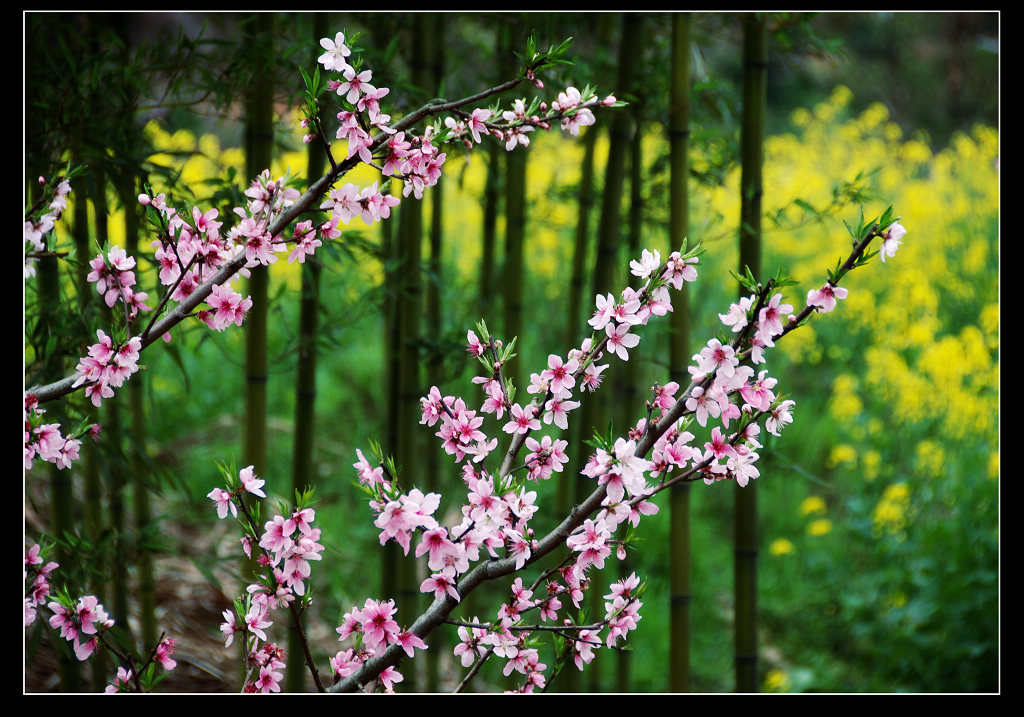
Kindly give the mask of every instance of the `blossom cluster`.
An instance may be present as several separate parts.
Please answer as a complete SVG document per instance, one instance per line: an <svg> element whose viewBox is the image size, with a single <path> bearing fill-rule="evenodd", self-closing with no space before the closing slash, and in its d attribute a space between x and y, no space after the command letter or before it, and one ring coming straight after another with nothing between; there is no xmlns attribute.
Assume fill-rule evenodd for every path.
<svg viewBox="0 0 1024 717"><path fill-rule="evenodd" d="M95 596L88 595L79 599L76 605L55 600L47 604L53 614L49 620L50 626L59 631L61 637L73 643L75 655L81 661L86 660L95 650L99 643L99 634L113 626L114 622L108 615Z"/></svg>
<svg viewBox="0 0 1024 717"><path fill-rule="evenodd" d="M632 271L646 283L638 289L627 287L618 298L598 295L591 325L595 332L565 356L549 355L547 368L532 375L528 392L535 397L526 405L510 400L511 390L501 373L509 351L480 324L481 335L467 331L467 352L488 370L474 380L484 393L480 407L473 410L462 397L443 396L435 385L421 400L421 424L435 428L443 450L463 465L462 476L467 491L459 523L445 528L432 518L441 496L413 491L398 495L382 465L374 466L357 450L356 473L373 496L370 503L383 544L394 538L408 555L414 534L421 534L415 556L426 556L430 575L419 588L439 600L460 601L458 581L483 556L510 558L517 572L527 564L537 546L529 521L537 511L536 495L528 483L548 479L565 468L567 441L544 435L539 440L530 434L547 424L565 430L569 414L581 404L574 399L574 391L595 391L608 364L600 363L605 350L625 361L640 339L634 328L672 310L668 289L696 279L697 254L674 252L663 265L658 253L645 252ZM544 687L543 666L527 641L530 633L519 624L523 612L536 609L543 620L554 620L564 597L579 609L590 567L601 568L615 545L610 533L621 523L658 510L653 504L641 500L634 506L610 506L566 540L576 558L547 583L545 595L537 600L517 579L512 600L501 605L494 621L481 633L470 627L459 632L465 639L455 654L465 663L486 652L506 659L505 674L517 671L525 675L524 689ZM515 471L491 472L484 463L499 441L483 432L486 415L492 415L500 421L508 414L501 429L527 448L521 481ZM643 472L649 463L630 457L636 442L620 445L612 470L607 471L613 503L620 504L624 494L615 488L632 482L627 471ZM635 626L637 603L617 605L605 620L616 639ZM591 629L580 645L599 640L600 626ZM661 391L658 405L672 406L671 391Z"/></svg>
<svg viewBox="0 0 1024 717"><path fill-rule="evenodd" d="M436 601L460 601L459 580L483 553L512 560L517 572L529 562L538 545L528 524L537 507L527 482L547 479L564 467L566 442L545 435L539 441L531 434L547 423L566 429L568 413L578 406L572 391L597 388L606 365L599 363L605 352L626 361L640 339L635 329L672 310L669 291L697 278L697 252L673 252L663 264L658 251L647 251L630 263L631 273L646 282L640 287L595 297L595 310L589 323L595 333L565 357L550 354L546 370L532 376L528 391L536 397L526 406L509 400L514 389L501 375L508 354L482 323L467 335L467 352L487 370L473 380L483 388L482 404L475 411L459 396L443 396L435 386L421 401L421 424L434 428L445 452L463 465L463 479L468 489L460 524L445 529L431 517L441 497L412 491L398 496L383 465L373 465L358 451L357 473L374 498L371 502L383 543L394 537L408 553L415 532L422 534L416 556L427 555L431 577L421 583L421 591L434 593ZM734 480L741 488L757 477L761 427L776 437L792 419L793 401L776 395L777 380L757 368L776 340L809 312L831 310L848 293L830 281L823 289L809 292L807 306L799 318L771 283L732 305L719 319L736 337L728 344L714 337L692 358L690 386L683 392L676 382L652 386L647 414L623 437L599 445L581 472L602 486L600 509L570 533L565 543L573 555L546 584L546 594L537 601L517 577L511 601L501 604L494 622L461 624L455 653L465 668L494 654L506 659L505 675L517 670L527 676L524 691L544 686L543 666L527 641L531 630L521 620L525 610L538 610L542 620L555 619L564 599L579 608L590 568L602 568L607 557L625 558L625 542L613 536L624 522L636 527L642 517L659 512L650 498L678 480ZM567 617L565 634L572 634L574 661L579 669L591 660L596 646L614 647L640 621L639 579L634 575L613 585L601 624L574 627ZM513 436L506 463L498 473L488 472L485 461L498 444L484 431L488 413L500 420L508 413L503 431ZM706 429L710 418L716 421L702 447L687 428L693 420ZM507 469L507 461L523 445L529 450L521 468ZM876 235L902 237L898 228ZM514 475L524 468L522 481Z"/></svg>
<svg viewBox="0 0 1024 717"><path fill-rule="evenodd" d="M26 218L24 225L25 254L24 263L24 279L34 276L37 257L29 255L33 253L41 253L47 250L46 237L54 228L67 206L68 197L71 192L70 182L64 177L53 189L53 196L47 207L46 211L36 218ZM44 177L39 177L39 184L46 186L47 182Z"/></svg>
<svg viewBox="0 0 1024 717"><path fill-rule="evenodd" d="M354 636L356 646L336 653L329 661L332 672L337 678L344 678L358 671L366 660L382 654L387 647L397 644L412 659L416 649L427 649L427 645L418 635L400 627L394 616L397 611L394 600L377 601L367 598L362 608L354 607L343 616L342 624L336 628L339 642ZM403 674L390 665L377 676L387 692L393 691L393 685L404 680Z"/></svg>
<svg viewBox="0 0 1024 717"><path fill-rule="evenodd" d="M115 388L121 387L138 369L138 361L141 348L141 338L135 336L115 347L113 339L100 329L96 331L98 342L88 348L88 355L80 359L76 367L77 377L73 386L85 385L85 395L90 398L94 406L100 407L102 399L113 397Z"/></svg>
<svg viewBox="0 0 1024 717"><path fill-rule="evenodd" d="M101 634L115 624L96 597L91 595L83 596L76 602L65 594L58 594L52 600L50 594L50 577L59 566L57 562L45 560L44 551L37 542L26 552L24 560L26 590L24 623L26 627L35 622L39 607L45 604L51 615L47 623L60 633L61 637L72 643L75 655L81 661L88 659L99 647ZM176 648L175 639L165 638L160 641L152 652L151 661L159 662L165 670L173 670L178 664L172 657ZM133 669L122 665L118 667L116 677L105 689L107 693L130 691L133 687Z"/></svg>
<svg viewBox="0 0 1024 717"><path fill-rule="evenodd" d="M40 407L36 395L28 392L24 397L24 468L29 471L37 458L54 464L60 469L69 468L74 460L78 460L81 444L80 436L73 435L67 436L62 434L60 424L56 423L44 423L42 416L46 411ZM98 440L100 424L91 424L83 431Z"/></svg>
<svg viewBox="0 0 1024 717"><path fill-rule="evenodd" d="M27 594L25 598L24 609L24 623L26 627L34 623L37 616L37 608L45 603L49 595L50 590L49 577L60 564L53 561L43 561L40 544L34 544L25 555L25 564L24 579Z"/></svg>
<svg viewBox="0 0 1024 717"><path fill-rule="evenodd" d="M237 632L242 632L247 640L247 665L253 677L245 683L244 692L279 692L285 664L285 652L269 640L266 630L273 625L272 611L290 606L297 599L307 595L306 582L311 574L310 561L321 561L324 548L320 541L321 530L312 526L316 512L310 507L295 508L288 517L277 515L263 525L263 530L258 540L249 531L241 542L244 554L267 571L261 579L247 586L244 609L225 610L220 628L226 647L231 645ZM229 481L229 489L215 488L207 495L215 504L219 518L224 519L230 511L237 518L240 509L245 510L241 497L244 492L265 499L264 480L256 476L252 465L239 471L237 482Z"/></svg>

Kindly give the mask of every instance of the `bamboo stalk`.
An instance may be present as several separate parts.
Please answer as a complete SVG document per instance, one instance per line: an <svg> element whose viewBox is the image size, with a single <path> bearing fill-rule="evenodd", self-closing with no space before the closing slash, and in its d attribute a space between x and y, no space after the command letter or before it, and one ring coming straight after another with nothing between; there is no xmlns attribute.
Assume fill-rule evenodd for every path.
<svg viewBox="0 0 1024 717"><path fill-rule="evenodd" d="M744 47L743 53L744 71L742 131L741 140L741 216L739 242L740 246L740 274L748 266L755 277L761 276L761 216L763 152L766 101L767 27L764 15L748 14L743 21ZM740 692L756 692L759 688L757 642L757 571L758 537L756 483L752 481L746 487L735 491L735 654L736 690Z"/></svg>
<svg viewBox="0 0 1024 717"><path fill-rule="evenodd" d="M687 13L672 15L672 56L669 129L670 153L670 251L679 249L689 232L688 152L690 116L689 88L690 74L691 16ZM671 489L669 499L670 523L670 601L669 690L675 692L690 692L691 588L692 557L691 548L690 483L681 483ZM670 352L670 379L684 386L688 383L690 317L688 303L689 292L682 291L673 299L674 309L671 317Z"/></svg>
<svg viewBox="0 0 1024 717"><path fill-rule="evenodd" d="M314 456L317 349L319 326L321 262L317 255L306 259L302 266L299 305L299 331L297 344L298 356L296 369L295 402L292 466L292 493L315 485L315 465ZM286 668L285 687L288 692L302 692L306 690L308 672L300 659L289 659ZM307 155L307 188L325 171L326 155L319 143L309 143ZM328 34L327 14L317 13L312 16L311 32L314 43ZM297 656L302 653L301 631L289 629L287 655ZM328 118L328 112L322 109L320 119L323 125Z"/></svg>

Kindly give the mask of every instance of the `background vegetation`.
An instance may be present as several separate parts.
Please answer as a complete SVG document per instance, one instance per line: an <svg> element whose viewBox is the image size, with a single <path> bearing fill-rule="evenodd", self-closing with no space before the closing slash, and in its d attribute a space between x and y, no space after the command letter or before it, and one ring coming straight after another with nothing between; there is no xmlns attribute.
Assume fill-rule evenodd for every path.
<svg viewBox="0 0 1024 717"><path fill-rule="evenodd" d="M998 14L832 14L771 16L764 210L764 268L785 267L800 284L786 295L797 306L849 246L843 223L894 206L909 232L897 256L851 274L847 302L781 342L770 365L796 406L794 425L764 450L759 485L761 543L758 598L762 689L769 691L995 691L999 685L999 228ZM71 158L91 164L91 184L72 195L74 221L57 229L70 249L75 229L90 227L89 261L98 241L125 244L125 194L103 179L120 171L189 201L215 203L225 217L247 182L242 136L243 89L255 79L275 87L274 174L304 178L308 160L293 100L302 83L294 65L312 66L309 16L275 15L275 63L250 77L260 42L239 43L241 16L118 15L102 29L96 17L29 13L26 21L26 184ZM108 414L96 462L108 496L116 474L130 469L132 486L149 485L158 507L147 524L104 529L108 542L81 533L86 556L111 554L115 537L156 551L157 571L198 571L206 582L229 590L235 550L204 496L220 481L217 464L241 456L245 332L195 328L145 355L144 421L134 427ZM355 221L338 244L322 249L313 474L319 497L317 517L329 548L316 580L325 651L341 614L368 596L380 597L376 534L361 493L353 489L355 450L387 434L384 309L388 306L386 236ZM508 57L497 51L505 28L536 30L541 47L573 36L576 65L544 79L548 99L568 84L592 83L640 107L641 220L623 191L622 232L638 230L640 246L668 251L667 16L646 14L634 94L615 87L620 17L605 14L445 15L441 94L458 97L501 80ZM709 249L690 298L695 346L709 339L734 296L739 212L739 21L731 15L694 15L689 237ZM587 134L594 133L595 190L602 188L613 117L604 113L579 139L537 135L527 154L523 324L514 374L521 380L569 347L561 337L585 319L566 315ZM481 317L501 332L502 290L480 302L488 182L502 176L502 155L449 153L441 205L422 202L424 227L437 218L444 248L423 282L437 292L441 313L423 324L418 354L442 392L469 395L473 369L462 348L465 332ZM732 690L732 484L693 489L693 691ZM289 495L295 423L300 267L277 262L269 276L266 483L278 495ZM629 691L667 690L667 513L643 522L631 566L648 584L642 620L631 640ZM415 18L356 13L330 15L329 32L355 33L375 81L389 87L395 117L423 96L407 52L416 34ZM61 285L69 314L61 347L40 343L33 330L41 289L26 281L26 386L39 381L45 356L78 357L99 307L73 318L71 279ZM40 467L25 474L27 535L49 528L48 473ZM668 336L653 323L636 361L640 384L664 381ZM216 591L192 596L210 603L210 622L192 627L213 637L227 598ZM111 446L142 445L144 465L128 469ZM437 488L452 490L461 482L442 453ZM611 416L619 429L640 417L640 404ZM591 689L618 690L611 666ZM368 170L348 179L359 184L376 180ZM496 235L504 236L506 216L497 214ZM81 395L65 410L84 411ZM85 559L79 576L100 563ZM443 453L427 439L421 450ZM172 618L161 599L163 625Z"/></svg>

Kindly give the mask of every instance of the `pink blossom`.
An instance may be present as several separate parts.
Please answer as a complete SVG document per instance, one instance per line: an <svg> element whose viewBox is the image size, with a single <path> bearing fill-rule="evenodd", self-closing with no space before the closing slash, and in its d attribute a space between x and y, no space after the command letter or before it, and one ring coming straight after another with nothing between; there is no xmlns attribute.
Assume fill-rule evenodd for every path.
<svg viewBox="0 0 1024 717"><path fill-rule="evenodd" d="M627 349L635 347L640 342L640 337L634 334L629 334L630 325L626 323L618 324L614 329L610 323L605 328L608 337L607 346L610 352L617 355L621 360L625 361L629 360Z"/></svg>
<svg viewBox="0 0 1024 717"><path fill-rule="evenodd" d="M368 83L372 77L371 70L365 70L357 74L353 68L348 66L341 70L345 80L338 87L336 91L339 96L345 96L345 98L350 104L356 105L362 93L373 92L377 89Z"/></svg>
<svg viewBox="0 0 1024 717"><path fill-rule="evenodd" d="M490 133L485 124L485 122L491 118L492 114L491 110L478 108L473 110L470 117L467 121L467 127L471 134L474 140L478 145L481 141L481 134L486 135Z"/></svg>
<svg viewBox="0 0 1024 717"><path fill-rule="evenodd" d="M504 432L524 434L532 430L541 430L541 422L536 418L534 406L529 404L525 409L517 403L513 405L510 411L511 420L503 427Z"/></svg>
<svg viewBox="0 0 1024 717"><path fill-rule="evenodd" d="M389 666L379 674L379 678L384 686L386 691L390 692L393 691L393 684L404 681L404 676L392 666Z"/></svg>
<svg viewBox="0 0 1024 717"><path fill-rule="evenodd" d="M759 323L762 327L766 328L772 337L779 335L783 332L782 316L790 314L793 310L792 305L786 304L781 304L782 298L782 293L776 293L769 301L767 305L760 310L759 315Z"/></svg>
<svg viewBox="0 0 1024 717"><path fill-rule="evenodd" d="M175 660L170 656L174 653L176 644L174 639L168 639L161 640L158 646L155 655L155 659L161 663L165 670L173 670L177 665Z"/></svg>
<svg viewBox="0 0 1024 717"><path fill-rule="evenodd" d="M117 693L123 689L129 689L132 677L132 671L127 669L123 666L118 666L115 679L112 683L107 685L104 691L106 693Z"/></svg>
<svg viewBox="0 0 1024 717"><path fill-rule="evenodd" d="M901 244L901 240L907 231L899 222L894 222L882 233L881 237L883 241L880 251L882 261L885 262L886 257L893 257Z"/></svg>
<svg viewBox="0 0 1024 717"><path fill-rule="evenodd" d="M569 392L575 385L575 379L573 375L578 369L578 363L574 358L565 363L560 356L551 353L548 357L548 369L541 372L541 377L550 381L550 389L556 398L568 397Z"/></svg>
<svg viewBox="0 0 1024 717"><path fill-rule="evenodd" d="M597 310L595 311L593 316L588 322L595 330L599 331L604 329L612 318L616 307L616 302L612 294L609 293L605 296L597 295L595 301Z"/></svg>
<svg viewBox="0 0 1024 717"><path fill-rule="evenodd" d="M641 260L630 260L631 273L643 279L651 277L660 268L661 264L660 254L656 249L653 253L645 249L642 253Z"/></svg>
<svg viewBox="0 0 1024 717"><path fill-rule="evenodd" d="M577 408L581 405L579 402L554 398L545 403L545 413L543 418L544 424L550 424L553 422L559 428L563 430L568 430L567 418L568 412Z"/></svg>
<svg viewBox="0 0 1024 717"><path fill-rule="evenodd" d="M472 330L467 331L467 340L468 344L467 351L474 357L478 357L482 355L486 349L485 345L480 340Z"/></svg>
<svg viewBox="0 0 1024 717"><path fill-rule="evenodd" d="M237 326L241 326L245 315L252 305L252 300L248 297L243 300L241 296L226 285L221 284L213 286L212 291L206 302L213 310L207 321L210 327L217 330L222 330L233 323Z"/></svg>
<svg viewBox="0 0 1024 717"><path fill-rule="evenodd" d="M733 332L738 332L744 328L748 322L747 315L752 305L754 297L742 297L739 302L731 305L728 313L718 315L723 324L731 327Z"/></svg>
<svg viewBox="0 0 1024 717"><path fill-rule="evenodd" d="M332 670L337 677L342 678L348 677L358 671L363 664L355 654L353 649L349 649L344 652L340 651L333 657L329 661Z"/></svg>
<svg viewBox="0 0 1024 717"><path fill-rule="evenodd" d="M847 298L848 294L848 290L842 287L834 287L827 282L820 290L809 290L807 297L807 305L818 307L818 310L823 313L831 312L836 306L838 300Z"/></svg>
<svg viewBox="0 0 1024 717"><path fill-rule="evenodd" d="M765 429L773 435L779 436L781 428L787 424L792 423L793 419L790 411L795 404L794 400L785 400L770 410L770 415L765 422Z"/></svg>
<svg viewBox="0 0 1024 717"><path fill-rule="evenodd" d="M231 498L231 494L227 491L221 488L215 488L209 493L207 497L214 501L216 505L218 517L222 519L226 518L229 509L233 516L237 517L237 508Z"/></svg>
<svg viewBox="0 0 1024 717"><path fill-rule="evenodd" d="M364 608L360 612L360 618L364 639L369 649L376 651L377 647L382 646L390 637L397 636L400 630L399 625L392 617L396 611L394 600L382 601L367 599L364 604Z"/></svg>
<svg viewBox="0 0 1024 717"><path fill-rule="evenodd" d="M754 465L758 458L758 454L742 446L737 448L736 455L728 459L727 464L728 469L733 475L738 485L742 487L746 486L749 480L759 477L759 472Z"/></svg>
<svg viewBox="0 0 1024 717"><path fill-rule="evenodd" d="M680 290L684 282L693 282L699 277L695 265L699 260L696 256L689 259L683 259L679 252L672 252L668 260L663 276L676 290Z"/></svg>
<svg viewBox="0 0 1024 717"><path fill-rule="evenodd" d="M692 358L697 362L697 369L705 375L717 372L726 378L732 377L739 362L732 347L728 345L723 346L718 339L711 339L700 353Z"/></svg>
<svg viewBox="0 0 1024 717"><path fill-rule="evenodd" d="M273 669L272 666L267 665L260 668L260 675L255 684L256 689L262 693L280 692L280 682L283 678L283 674Z"/></svg>
<svg viewBox="0 0 1024 717"><path fill-rule="evenodd" d="M256 477L254 473L254 466L248 466L240 471L239 478L243 488L250 493L259 497L265 498L266 496L262 489L265 481Z"/></svg>
<svg viewBox="0 0 1024 717"><path fill-rule="evenodd" d="M341 72L349 66L345 58L351 54L351 50L344 45L344 33L338 32L333 40L326 38L320 40L320 45L325 51L318 59L319 64L324 65L325 69Z"/></svg>
<svg viewBox="0 0 1024 717"><path fill-rule="evenodd" d="M424 641L417 635L411 632L405 631L389 638L390 643L400 645L410 658L414 658L414 648L423 650L428 647Z"/></svg>
<svg viewBox="0 0 1024 717"><path fill-rule="evenodd" d="M420 587L420 591L424 593L433 592L436 600L444 599L446 595L458 602L460 601L460 597L457 591L454 578L443 573L435 573L421 583Z"/></svg>

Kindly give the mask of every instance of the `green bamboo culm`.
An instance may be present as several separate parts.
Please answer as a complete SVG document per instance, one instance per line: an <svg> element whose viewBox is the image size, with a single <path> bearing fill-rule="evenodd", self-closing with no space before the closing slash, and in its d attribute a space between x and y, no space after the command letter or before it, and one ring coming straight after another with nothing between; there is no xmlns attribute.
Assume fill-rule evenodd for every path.
<svg viewBox="0 0 1024 717"><path fill-rule="evenodd" d="M627 160L630 155L633 135L633 119L627 111L614 114L609 131L610 140L603 189L591 296L611 293L617 296L626 273L622 266L622 234L621 219ZM640 41L643 25L643 16L626 12L622 17L618 61L617 91L628 97L633 96L636 71L642 51ZM609 417L609 398L606 391L598 391L582 403L579 421L585 432L591 427L602 432L606 430ZM603 615L608 578L596 571L591 577L589 610L595 615ZM603 657L599 652L588 667L588 691L606 691L601 678ZM592 482L583 478L578 499L592 490ZM586 451L580 451L577 470L581 470ZM626 424L621 422L615 426L615 434L621 433ZM621 419L628 421L628 413Z"/></svg>
<svg viewBox="0 0 1024 717"><path fill-rule="evenodd" d="M399 214L398 243L400 270L397 312L398 330L397 358L398 364L397 413L389 418L398 423L395 456L401 471L399 478L401 488L404 492L420 484L422 479L421 462L421 432L419 428L419 399L421 395L420 360L419 350L423 307L422 264L423 220L422 202L410 195L401 202ZM396 598L399 620L406 620L417 614L420 601L415 562L399 551L392 550L395 558L394 590L385 594ZM419 88L427 88L429 81L427 67L429 52L427 40L429 19L422 13L412 18L415 31L409 61L413 71L413 84ZM415 668L405 671L404 687L415 692L422 683Z"/></svg>
<svg viewBox="0 0 1024 717"><path fill-rule="evenodd" d="M673 692L690 692L691 603L692 599L691 576L692 570L690 484L684 481L670 488L669 505L670 600L669 671L669 690ZM688 155L690 124L690 94L691 14L677 12L672 19L672 37L669 123L670 167L670 252L679 249L688 235L688 180L689 170ZM687 368L690 357L690 321L688 301L689 292L685 289L673 297L670 340L670 379L685 387L690 379Z"/></svg>
<svg viewBox="0 0 1024 717"><path fill-rule="evenodd" d="M267 322L269 275L265 266L257 266L250 270L249 292L253 305L245 317L246 349L243 465L253 465L257 476L265 473L267 458L266 442L267 344ZM263 169L270 167L273 155L273 85L270 72L255 72L246 93L245 147L247 179L252 182ZM244 28L252 40L252 46L264 48L258 55L263 58L272 55L272 14L257 14Z"/></svg>
<svg viewBox="0 0 1024 717"><path fill-rule="evenodd" d="M133 551L129 549L128 527L129 511L126 499L127 487L129 483L129 469L123 431L124 412L115 400L104 405L111 431L110 435L117 437L115 460L108 461L109 483L107 501L114 549L108 566L109 572L107 594L109 615L127 632L132 632L128 621L129 597L135 593L130 583L130 567ZM106 171L102 161L97 158L93 163L87 192L93 202L93 239L96 246L104 249L109 247L107 218L108 212ZM113 326L124 325L123 304L119 302L111 310L111 322Z"/></svg>
<svg viewBox="0 0 1024 717"><path fill-rule="evenodd" d="M244 397L242 462L240 467L253 466L256 475L265 476L267 462L267 331L269 275L266 267L261 265L251 268L248 289L252 305L244 321L245 339ZM266 58L272 56L273 36L272 31L273 13L261 13L249 19L243 26L249 46L261 50L253 60L257 64L245 94L245 136L246 176L250 182L271 165L273 153L273 85L271 73L265 69ZM242 573L248 575L258 569L254 560L242 559ZM240 665L244 676L246 647L243 641L239 648L243 656Z"/></svg>
<svg viewBox="0 0 1024 717"><path fill-rule="evenodd" d="M631 105L630 109L634 122L630 161L630 197L626 246L628 257L638 257L641 252L645 203L644 192L645 173L643 163L643 126L642 121L643 105L642 97ZM623 407L635 417L645 401L641 394L639 368L637 361L629 361L623 367L622 381L615 384L616 395L616 405ZM619 653L616 663L616 691L620 693L630 692L631 668L631 651L627 650ZM617 561L618 577L624 579L630 576L635 567L628 551L624 560Z"/></svg>
<svg viewBox="0 0 1024 717"><path fill-rule="evenodd" d="M525 147L519 147L505 154L505 230L504 263L501 283L503 302L503 331L502 340L507 343L517 336L516 353L523 357L523 287L524 247L526 224L527 192L527 153ZM522 18L518 18L506 28L502 46L512 47L523 41L524 29ZM512 379L510 365L503 368L505 379ZM510 65L506 74L510 76L521 68ZM502 53L504 58L514 58L512 51Z"/></svg>
<svg viewBox="0 0 1024 717"><path fill-rule="evenodd" d="M39 258L36 267L36 282L38 294L39 317L35 327L35 345L46 347L45 368L41 378L45 380L54 380L62 376L65 350L57 325L60 302L60 270L57 256L44 256ZM66 532L74 534L76 530L75 509L71 470L59 470L54 463L46 466L49 484L50 506L50 531L56 538L62 538ZM82 666L65 641L57 641L58 668L61 692L77 692L82 690ZM87 238L87 222L81 217L87 217L86 194L84 187L76 186L73 195L73 233L81 226ZM59 542L53 558L61 565L70 567L75 564L73 553ZM38 189L38 184L30 179L29 186Z"/></svg>
<svg viewBox="0 0 1024 717"><path fill-rule="evenodd" d="M497 218L499 213L500 198L502 191L502 181L500 145L497 140L488 140L486 144L486 176L484 190L484 205L481 240L482 256L480 267L479 292L480 311L483 316L488 316L494 301L494 270L496 259Z"/></svg>
<svg viewBox="0 0 1024 717"><path fill-rule="evenodd" d="M82 509L84 535L93 546L98 546L107 528L107 513L104 503L105 493L97 447L93 441L84 441L81 447L82 459L77 468L84 485L84 499ZM87 278L90 267L88 261L96 253L90 243L91 238L87 222L87 193L92 191L87 176L75 188L73 198L77 194L82 200L75 203L74 211L75 221L72 232L76 256L83 259L74 265L75 279L78 290L78 308L87 325L91 324L96 315L94 308L97 293ZM93 565L94 569L89 578L90 588L101 604L109 605L108 590L110 585L107 557L98 551L94 554ZM102 684L106 682L110 666L106 651L99 651L90 662L93 684ZM88 402L84 409L92 423L100 422L100 410Z"/></svg>
<svg viewBox="0 0 1024 717"><path fill-rule="evenodd" d="M756 13L743 16L743 57L744 69L741 144L741 216L739 237L740 251L739 270L742 275L747 266L755 277L761 277L761 221L763 152L766 104L766 78L768 58L768 36L765 16ZM758 534L756 492L756 482L752 481L745 487L735 489L734 543L735 591L735 652L736 692L757 692L759 687L757 634L757 580ZM746 291L740 287L741 296Z"/></svg>
<svg viewBox="0 0 1024 717"><path fill-rule="evenodd" d="M153 554L150 548L153 520L151 497L152 485L139 477L150 474L145 465L145 448L146 426L145 404L146 378L145 372L139 372L128 385L128 408L133 442L128 451L129 471L135 477L132 483L133 509L132 521L135 527L138 543L135 558L136 585L135 594L139 616L141 650L153 649L159 639L156 611L156 591ZM134 177L124 175L116 182L116 191L123 207L126 251L133 256L139 255L140 214Z"/></svg>
<svg viewBox="0 0 1024 717"><path fill-rule="evenodd" d="M292 492L301 491L315 486L315 463L314 458L317 346L319 329L321 262L318 256L307 257L302 265L299 304L299 328L298 332L292 467ZM288 633L287 654L292 658L287 661L285 680L285 690L291 693L307 691L307 665L298 657L303 653L299 631L292 625ZM320 142L312 142L307 147L307 188L325 173L326 155ZM317 13L312 15L311 30L313 47L318 47L319 39L329 35L328 14ZM322 109L319 117L322 127L330 117L326 109ZM315 52L310 59L312 63L316 63L319 52Z"/></svg>
<svg viewBox="0 0 1024 717"><path fill-rule="evenodd" d="M428 279L425 292L427 324L438 337L444 335L441 288L443 284L442 275L444 180L443 174L436 184L428 189L424 196L430 203L430 223L428 237L430 250L427 266ZM427 61L424 74L425 88L434 96L438 96L444 77L444 44L438 40L445 36L445 15L436 13L426 15L428 44L426 49ZM440 474L441 469L440 453L431 445L423 454L423 490L434 492L442 490ZM426 653L422 659L425 676L422 691L430 693L439 691L440 677L439 651L433 650ZM426 375L432 379L439 374L444 358L441 352L441 346L437 346L430 352L426 365ZM422 611L429 607L432 596L422 595L420 601Z"/></svg>

